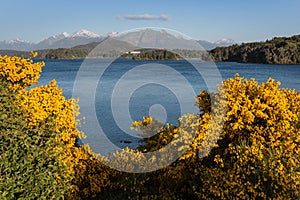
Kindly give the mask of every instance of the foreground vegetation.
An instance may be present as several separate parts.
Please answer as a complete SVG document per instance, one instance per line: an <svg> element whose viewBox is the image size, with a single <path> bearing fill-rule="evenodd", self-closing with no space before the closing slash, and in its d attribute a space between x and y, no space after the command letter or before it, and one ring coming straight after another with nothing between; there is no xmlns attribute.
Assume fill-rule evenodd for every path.
<svg viewBox="0 0 300 200"><path fill-rule="evenodd" d="M23 59L18 57L0 56L0 75L1 79L0 136L0 199L155 199L270 199L300 199L300 94L294 90L278 88L279 83L271 79L259 85L254 79L248 80L238 76L224 81L222 86L214 94L203 90L196 99L199 113L182 116L179 120L180 126L164 125L149 117L145 117L142 121L133 122L132 127L148 135L148 130L157 130L158 134L146 139L144 144L136 150L124 149L111 155L111 161L100 155L96 158L86 145L76 146L76 138L85 137L76 127L81 123L77 118L79 109L75 99L66 99L54 81L44 86L27 88L36 83L44 62L33 63L31 59ZM154 166L164 161L162 157L147 159L144 153L160 149L170 142L181 156L170 165L154 172L135 174L118 171L107 166L103 162L129 169L136 167L133 161L138 161L146 166ZM135 156L133 160L128 160L128 152L133 152ZM217 123L213 119L221 119L225 124ZM183 152L179 146L187 146L187 151ZM219 111L226 108L225 116Z"/></svg>

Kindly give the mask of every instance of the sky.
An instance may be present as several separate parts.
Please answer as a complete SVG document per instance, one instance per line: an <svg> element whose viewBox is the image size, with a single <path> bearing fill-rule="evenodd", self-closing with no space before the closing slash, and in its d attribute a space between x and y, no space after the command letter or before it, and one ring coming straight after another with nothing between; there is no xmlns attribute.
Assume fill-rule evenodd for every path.
<svg viewBox="0 0 300 200"><path fill-rule="evenodd" d="M170 29L180 32L194 39L201 40L205 40L213 42L223 38L229 38L238 42L263 41L278 36L288 36L300 34L300 0L180 0L84 0L0 0L0 17L1 21L0 40L10 40L18 38L33 42L38 42L52 35L56 35L63 32L72 33L84 29L100 34L105 34L112 31L121 32L137 28L150 27L158 27Z"/></svg>

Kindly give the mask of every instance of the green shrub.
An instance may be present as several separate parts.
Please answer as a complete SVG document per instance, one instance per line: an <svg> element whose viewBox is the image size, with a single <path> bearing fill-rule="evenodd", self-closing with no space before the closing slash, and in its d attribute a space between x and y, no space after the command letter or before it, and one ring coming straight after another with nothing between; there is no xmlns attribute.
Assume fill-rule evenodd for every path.
<svg viewBox="0 0 300 200"><path fill-rule="evenodd" d="M50 130L48 122L52 120L49 118L40 123L34 128L28 128L28 123L25 112L22 110L15 104L16 98L14 93L5 80L2 79L0 83L0 158L0 199L62 199L69 187L66 183L68 182L68 178L61 173L64 168L62 164L58 159L58 153L53 150L53 147L58 144L55 140L55 135L58 134Z"/></svg>

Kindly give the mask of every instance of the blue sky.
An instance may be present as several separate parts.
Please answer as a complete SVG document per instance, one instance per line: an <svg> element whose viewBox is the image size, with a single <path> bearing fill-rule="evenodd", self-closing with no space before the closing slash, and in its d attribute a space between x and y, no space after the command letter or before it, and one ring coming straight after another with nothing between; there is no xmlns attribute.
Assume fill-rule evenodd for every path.
<svg viewBox="0 0 300 200"><path fill-rule="evenodd" d="M134 28L149 27L159 27L172 29L183 33L195 39L199 39L211 41L215 41L222 38L231 38L238 42L257 41L262 41L277 36L288 36L300 34L300 0L202 0L125 0L53 0L49 1L41 0L1 0L0 5L1 10L0 14L1 22L0 40L8 40L18 38L28 40L33 42L37 42L50 36L64 32L71 33L85 28L98 34L104 34L108 32L114 31L123 32Z"/></svg>

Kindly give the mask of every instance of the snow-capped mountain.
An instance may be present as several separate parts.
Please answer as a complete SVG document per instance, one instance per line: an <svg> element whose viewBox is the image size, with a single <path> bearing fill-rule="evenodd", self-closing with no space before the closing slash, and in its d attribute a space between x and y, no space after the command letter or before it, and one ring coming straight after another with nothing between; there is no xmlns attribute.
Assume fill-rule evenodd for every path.
<svg viewBox="0 0 300 200"><path fill-rule="evenodd" d="M92 32L87 30L80 30L71 34L64 32L58 35L52 36L44 40L43 40L35 45L34 46L32 50L49 49L63 48L67 48L74 47L74 46L86 44L94 42L98 42L102 41L105 37Z"/></svg>
<svg viewBox="0 0 300 200"><path fill-rule="evenodd" d="M158 29L146 28L148 29L144 29L130 32L122 34L120 34L115 38L122 41L127 42L135 46L142 48L154 48L175 49L185 49L198 50L202 50L201 45L200 47L196 40L185 38L180 35L174 33L170 31L162 29Z"/></svg>
<svg viewBox="0 0 300 200"><path fill-rule="evenodd" d="M58 35L55 35L48 38L52 38L56 40L57 40L65 38L70 37L70 34L66 32L64 32Z"/></svg>
<svg viewBox="0 0 300 200"><path fill-rule="evenodd" d="M213 43L215 44L217 44L220 45L218 44L223 45L231 45L236 43L234 40L226 38L224 38L219 40L215 42Z"/></svg>
<svg viewBox="0 0 300 200"><path fill-rule="evenodd" d="M23 40L19 38L18 38L14 40L8 40L0 41L0 49L17 50L21 49L22 50L28 51L34 44L28 41Z"/></svg>
<svg viewBox="0 0 300 200"><path fill-rule="evenodd" d="M37 44L36 43L35 47L40 46L51 46L55 44L57 42L66 38L70 37L70 34L66 33L68 32L63 32L63 33L56 35L50 37L44 40L43 40Z"/></svg>
<svg viewBox="0 0 300 200"><path fill-rule="evenodd" d="M111 32L110 32L106 34L107 36L111 37L115 37L119 35L119 32L113 32L115 31Z"/></svg>
<svg viewBox="0 0 300 200"><path fill-rule="evenodd" d="M71 35L67 37L76 38L80 37L93 38L97 38L101 37L101 36L97 34L87 30L82 29L84 30L81 30L72 34L73 35Z"/></svg>
<svg viewBox="0 0 300 200"><path fill-rule="evenodd" d="M35 50L48 49L65 48L69 48L74 46L86 44L94 42L99 42L103 40L103 39L108 36L102 36L87 30L81 30L71 34L64 32L57 35L54 35L37 43L33 43L19 39L13 40L8 40L0 41L0 49L7 50L13 50L26 51Z"/></svg>
<svg viewBox="0 0 300 200"><path fill-rule="evenodd" d="M14 40L4 40L3 42L7 43L8 44L21 44L19 43L33 44L31 42L23 40L19 38L18 38Z"/></svg>

